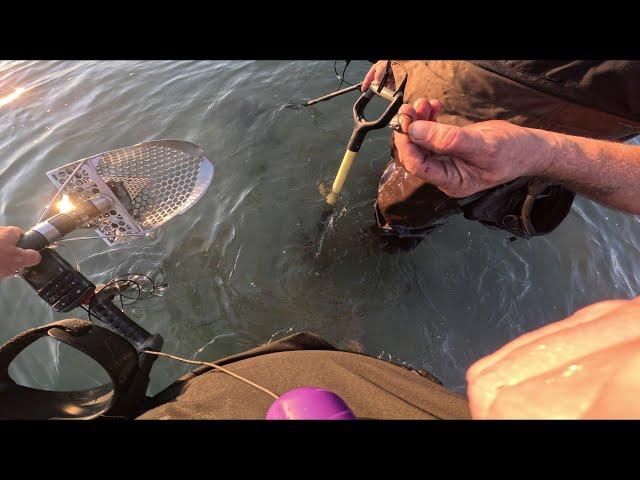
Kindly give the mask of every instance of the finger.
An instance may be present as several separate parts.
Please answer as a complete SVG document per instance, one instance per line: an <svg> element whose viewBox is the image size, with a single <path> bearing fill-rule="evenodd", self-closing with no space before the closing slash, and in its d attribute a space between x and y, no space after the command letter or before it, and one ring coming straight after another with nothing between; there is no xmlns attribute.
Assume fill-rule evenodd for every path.
<svg viewBox="0 0 640 480"><path fill-rule="evenodd" d="M0 240L3 240L12 245L16 245L20 239L23 233L21 229L17 227L13 226L7 227L0 227Z"/></svg>
<svg viewBox="0 0 640 480"><path fill-rule="evenodd" d="M411 120L414 121L418 119L417 114L417 113L414 107L408 104L403 104L398 111L400 115L401 114L405 114L411 117Z"/></svg>
<svg viewBox="0 0 640 480"><path fill-rule="evenodd" d="M415 110L412 106L407 104L403 104L400 108L398 114L398 119L403 132L406 134L408 131L410 124L417 119L417 114Z"/></svg>
<svg viewBox="0 0 640 480"><path fill-rule="evenodd" d="M379 84L382 82L384 75L386 71L386 66L387 62L385 61L379 61L377 65L375 76L374 80Z"/></svg>
<svg viewBox="0 0 640 480"><path fill-rule="evenodd" d="M597 398L608 389L607 382L630 358L636 355L640 342L636 341L603 350L582 358L574 359L540 375L529 378L515 386L506 386L499 390L497 396L482 418L503 419L576 419L582 417ZM483 415L474 403L470 405L475 419ZM620 392L612 392L618 397Z"/></svg>
<svg viewBox="0 0 640 480"><path fill-rule="evenodd" d="M509 353L496 363L486 368L476 377L472 378L468 388L469 396L478 399L478 403L487 408L502 387L515 385L529 378L543 373L566 363L620 343L640 339L640 327L638 302L631 301L590 321L565 328L555 333L544 337L535 342L526 344Z"/></svg>
<svg viewBox="0 0 640 480"><path fill-rule="evenodd" d="M40 253L34 250L30 249L17 249L16 260L18 264L19 269L35 266L41 262L42 258Z"/></svg>
<svg viewBox="0 0 640 480"><path fill-rule="evenodd" d="M606 383L600 390L600 394L581 418L598 419L621 419L640 418L640 404L637 402L640 397L640 354L636 353L638 345L637 344L634 354L626 359L614 374L610 376Z"/></svg>
<svg viewBox="0 0 640 480"><path fill-rule="evenodd" d="M438 188L450 197L457 198L470 194L465 191L460 191L463 182L460 171L456 166L453 159L447 156L435 155L428 153L424 155L424 149L418 147L423 156L414 155L406 155L403 165L408 172L422 179Z"/></svg>
<svg viewBox="0 0 640 480"><path fill-rule="evenodd" d="M429 120L431 112L431 106L429 102L426 98L420 98L414 103L414 107L417 115L417 120Z"/></svg>
<svg viewBox="0 0 640 480"><path fill-rule="evenodd" d="M4 268L2 269L0 269L0 280L7 277L14 275L16 273L15 271Z"/></svg>
<svg viewBox="0 0 640 480"><path fill-rule="evenodd" d="M597 303L581 309L577 311L562 321L555 322L522 335L508 343L492 354L484 357L474 363L467 371L467 381L472 381L486 369L497 363L507 355L518 348L531 343L540 341L545 337L559 332L564 329L592 321L599 317L628 303L630 300L611 300Z"/></svg>
<svg viewBox="0 0 640 480"><path fill-rule="evenodd" d="M435 152L452 155L463 155L471 153L478 150L473 134L461 127L428 121L423 121L419 120L412 123L409 130L409 135L412 141L423 147Z"/></svg>
<svg viewBox="0 0 640 480"><path fill-rule="evenodd" d="M411 141L408 135L397 132L394 132L394 143L397 153L397 159L408 171L406 164L412 165L412 163L421 162L425 154L425 151Z"/></svg>
<svg viewBox="0 0 640 480"><path fill-rule="evenodd" d="M370 86L373 80L376 73L376 64L374 64L366 75L364 79L362 84L361 89L362 92L366 92Z"/></svg>
<svg viewBox="0 0 640 480"><path fill-rule="evenodd" d="M439 156L434 156L429 152L412 141L408 136L397 133L394 133L394 140L398 154L398 159L408 172L421 178L443 190L447 190L452 181L452 173L458 170L451 167L451 158Z"/></svg>
<svg viewBox="0 0 640 480"><path fill-rule="evenodd" d="M426 119L432 121L436 121L438 116L439 115L442 108L442 104L439 100L435 99L428 101L431 105L431 113L430 118Z"/></svg>
<svg viewBox="0 0 640 480"><path fill-rule="evenodd" d="M416 150L411 154L418 155L425 153L416 145L409 139L408 135L395 131L394 130L393 137L393 141L395 146L398 153L398 161L403 165L403 159L406 157L407 153L404 153L408 150Z"/></svg>
<svg viewBox="0 0 640 480"><path fill-rule="evenodd" d="M34 250L27 250L14 247L10 251L6 252L8 260L5 262L6 268L14 272L24 270L22 269L36 265L42 261L41 254Z"/></svg>

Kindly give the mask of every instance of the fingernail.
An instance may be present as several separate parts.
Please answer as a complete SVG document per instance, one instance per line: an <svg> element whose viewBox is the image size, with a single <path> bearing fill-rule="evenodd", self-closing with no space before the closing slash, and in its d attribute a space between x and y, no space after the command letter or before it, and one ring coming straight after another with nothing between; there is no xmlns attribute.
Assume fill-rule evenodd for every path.
<svg viewBox="0 0 640 480"><path fill-rule="evenodd" d="M412 122L409 128L409 136L413 138L421 138L425 137L427 132L428 126L423 122Z"/></svg>
<svg viewBox="0 0 640 480"><path fill-rule="evenodd" d="M430 100L429 102L431 106L431 111L429 116L429 120L431 121L435 121L436 117L439 115L441 107L441 103L439 100L435 99L434 100Z"/></svg>

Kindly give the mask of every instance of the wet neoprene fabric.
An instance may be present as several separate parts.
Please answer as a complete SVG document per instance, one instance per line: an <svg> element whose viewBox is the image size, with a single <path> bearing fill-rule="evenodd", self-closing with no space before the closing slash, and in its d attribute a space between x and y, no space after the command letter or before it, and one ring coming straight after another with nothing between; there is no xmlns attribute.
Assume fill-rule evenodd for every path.
<svg viewBox="0 0 640 480"><path fill-rule="evenodd" d="M501 60L499 61L476 61L472 63L533 88L570 101L635 121L640 123L640 61L614 60Z"/></svg>
<svg viewBox="0 0 640 480"><path fill-rule="evenodd" d="M279 394L301 387L315 386L331 390L342 397L359 419L470 419L466 399L440 385L436 378L424 371L418 371L383 360L352 352L338 350L318 336L308 333L300 333L218 361L220 365ZM222 372L213 370L209 367L201 367L182 377L151 399L140 419L264 419L274 398Z"/></svg>
<svg viewBox="0 0 640 480"><path fill-rule="evenodd" d="M399 61L393 68L397 82L408 75L404 101L411 104L421 97L441 100L443 106L438 121L460 126L487 120L504 120L518 125L586 137L618 141L640 134L640 90L640 62L542 61L414 61ZM463 206L423 180L408 173L396 159L392 148L391 160L381 178L376 206L376 222L390 235L421 237L449 216L461 213L466 217L525 238L550 233L561 223L570 210L574 194L559 185L551 185L538 193L531 210L532 232L526 232L520 215L532 179L515 189L512 183L485 191L487 195Z"/></svg>

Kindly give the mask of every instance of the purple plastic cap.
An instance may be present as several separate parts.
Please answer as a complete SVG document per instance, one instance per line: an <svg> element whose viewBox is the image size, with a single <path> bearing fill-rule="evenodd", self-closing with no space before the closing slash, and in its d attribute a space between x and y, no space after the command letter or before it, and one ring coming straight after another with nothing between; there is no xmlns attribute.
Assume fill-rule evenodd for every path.
<svg viewBox="0 0 640 480"><path fill-rule="evenodd" d="M352 420L356 418L354 414L343 400L336 394L332 392L321 388L313 387L302 387L287 392L282 395L272 404L267 413L266 420Z"/></svg>

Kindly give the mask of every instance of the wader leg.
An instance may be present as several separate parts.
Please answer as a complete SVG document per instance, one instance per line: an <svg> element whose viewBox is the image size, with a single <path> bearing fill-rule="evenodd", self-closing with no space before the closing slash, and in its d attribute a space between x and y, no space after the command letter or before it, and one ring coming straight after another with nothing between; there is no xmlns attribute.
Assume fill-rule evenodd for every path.
<svg viewBox="0 0 640 480"><path fill-rule="evenodd" d="M374 214L377 226L372 229L377 233L384 248L406 250L410 250L418 245L426 235L445 222L446 218L461 212L457 201L449 197L436 187L425 182L421 179L408 173L404 168L395 158L395 147L391 148L391 158L379 182L378 195L374 208Z"/></svg>

